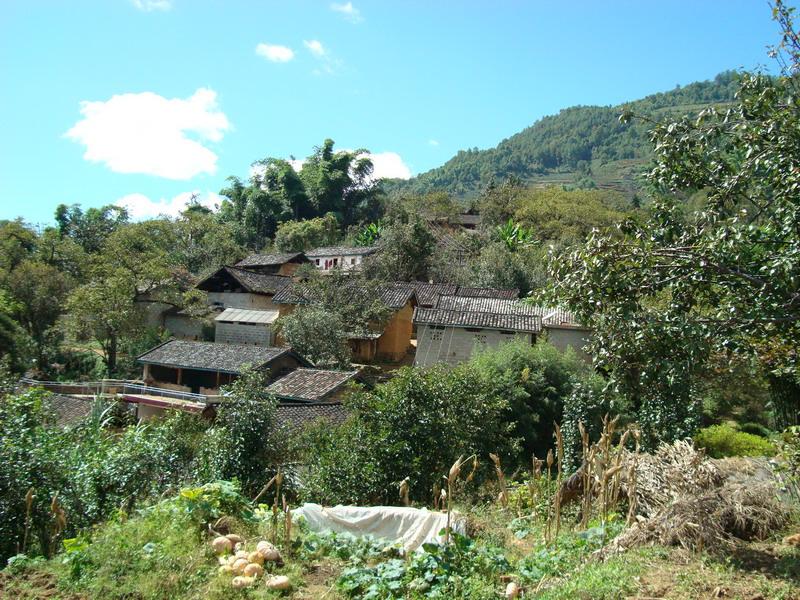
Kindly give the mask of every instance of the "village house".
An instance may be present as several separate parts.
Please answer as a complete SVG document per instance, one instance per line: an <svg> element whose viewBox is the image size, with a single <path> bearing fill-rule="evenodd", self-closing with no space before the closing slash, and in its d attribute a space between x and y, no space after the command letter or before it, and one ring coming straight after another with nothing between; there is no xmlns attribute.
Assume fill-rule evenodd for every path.
<svg viewBox="0 0 800 600"><path fill-rule="evenodd" d="M531 345L543 337L561 350L571 347L585 360L589 359L582 349L588 338L589 330L577 323L568 311L547 309L515 299L490 297L488 293L483 297L450 295L440 296L433 308L418 307L415 311L413 321L417 328L417 349L414 365L425 366L441 362L453 364L468 360L476 348L493 347L508 341L520 339Z"/></svg>
<svg viewBox="0 0 800 600"><path fill-rule="evenodd" d="M340 400L346 388L347 383L354 380L358 373L357 371L342 371L306 368L299 368L289 373L271 384L266 390L272 393L282 402L297 402L308 403L335 402Z"/></svg>
<svg viewBox="0 0 800 600"><path fill-rule="evenodd" d="M402 283L384 284L380 287L379 299L392 311L388 319L383 325L369 324L377 329L352 334L348 341L353 355L353 360L358 363L369 363L377 361L399 362L406 356L410 348L413 327L412 320L416 299L413 285ZM314 299L308 287L301 282L295 282L281 289L273 298L273 302L279 306L280 316L290 314L295 306L312 303ZM370 300L369 293L354 282L351 289L354 298L362 297L366 301Z"/></svg>
<svg viewBox="0 0 800 600"><path fill-rule="evenodd" d="M541 316L517 300L441 296L435 308L416 308L413 319L417 329L417 348L414 365L425 366L441 362L453 364L468 360L476 347L482 348L521 338L530 344L534 344L542 328Z"/></svg>
<svg viewBox="0 0 800 600"><path fill-rule="evenodd" d="M265 274L287 276L291 277L302 264L306 264L310 262L304 253L300 252L294 252L290 253L256 254L251 255L240 261L234 265L238 268Z"/></svg>
<svg viewBox="0 0 800 600"><path fill-rule="evenodd" d="M249 345L225 344L180 340L169 340L137 357L137 361L143 365L143 380L147 386L210 396L218 395L220 387L237 379L247 367L266 373L269 380L274 380L300 367L312 366L288 348L278 348Z"/></svg>
<svg viewBox="0 0 800 600"><path fill-rule="evenodd" d="M345 271L358 268L365 257L371 255L378 250L374 247L347 247L338 246L334 247L326 247L318 248L305 252L305 256L319 269L324 272L335 268L339 268Z"/></svg>
<svg viewBox="0 0 800 600"><path fill-rule="evenodd" d="M174 311L164 316L164 327L176 338L191 340L201 340L211 336L205 329L210 325L214 326L213 336L216 342L227 343L269 345L273 343L272 326L279 313L271 298L277 291L290 282L291 278L287 276L267 274L229 266L224 266L196 284L195 288L207 293L208 310L204 315L189 314L185 311Z"/></svg>

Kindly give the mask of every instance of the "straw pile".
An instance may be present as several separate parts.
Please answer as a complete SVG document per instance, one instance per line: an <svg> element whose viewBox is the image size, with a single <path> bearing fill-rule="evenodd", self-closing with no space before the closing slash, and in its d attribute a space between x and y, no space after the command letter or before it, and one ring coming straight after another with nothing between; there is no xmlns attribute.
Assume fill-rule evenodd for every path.
<svg viewBox="0 0 800 600"><path fill-rule="evenodd" d="M709 459L687 442L677 442L671 445L663 445L653 454L629 454L625 460L635 460L635 478L624 477L621 484L624 495L635 495L635 521L606 547L604 553L624 550L636 546L654 544L679 546L692 550L725 551L738 540L762 539L788 522L790 510L779 500L774 482L747 476L746 469L733 469L731 462L723 463Z"/></svg>

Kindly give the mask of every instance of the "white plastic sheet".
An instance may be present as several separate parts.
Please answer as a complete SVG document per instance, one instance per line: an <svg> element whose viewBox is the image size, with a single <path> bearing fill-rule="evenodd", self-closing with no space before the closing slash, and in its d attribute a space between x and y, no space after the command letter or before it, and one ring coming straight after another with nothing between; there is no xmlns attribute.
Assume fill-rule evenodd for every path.
<svg viewBox="0 0 800 600"><path fill-rule="evenodd" d="M308 503L292 511L293 520L303 516L311 531L322 532L348 533L357 537L369 536L385 540L391 543L401 543L406 552L421 550L423 543L441 543L439 532L447 526L447 513L407 507L382 506L370 507L347 506L323 507L318 504ZM467 521L455 511L452 515L451 526L453 530L464 535Z"/></svg>

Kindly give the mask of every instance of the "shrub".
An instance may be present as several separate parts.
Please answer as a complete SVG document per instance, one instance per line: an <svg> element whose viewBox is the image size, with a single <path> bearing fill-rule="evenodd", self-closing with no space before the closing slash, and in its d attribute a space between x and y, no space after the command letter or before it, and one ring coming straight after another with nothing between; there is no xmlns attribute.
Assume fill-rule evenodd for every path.
<svg viewBox="0 0 800 600"><path fill-rule="evenodd" d="M756 435L739 431L728 425L715 425L698 431L694 439L697 446L705 449L709 456L716 458L720 458L732 456L773 456L776 452L776 448L771 442Z"/></svg>
<svg viewBox="0 0 800 600"><path fill-rule="evenodd" d="M744 433L748 433L754 435L764 438L769 438L773 433L770 429L759 423L749 422L743 424L739 426L738 430Z"/></svg>
<svg viewBox="0 0 800 600"><path fill-rule="evenodd" d="M486 380L486 385L491 387L497 395L508 399L510 407L508 418L513 424L513 433L522 439L521 463L529 464L532 452L541 459L552 446L554 422L562 423L568 434L574 429L575 434L567 441L580 447L577 421L582 420L588 429L599 427L601 416L610 409L607 398L601 393L604 383L601 377L594 374L589 366L571 351L561 352L548 343L538 343L534 346L520 341L514 341L477 353L470 363Z"/></svg>
<svg viewBox="0 0 800 600"><path fill-rule="evenodd" d="M433 485L439 483L457 458L475 453L484 461L492 451L508 458L516 453L516 441L505 418L509 403L491 388L483 377L470 365L461 365L455 368L440 366L427 370L404 368L397 371L393 379L373 390L353 393L347 400L354 414L350 423L336 432L317 428L308 443L307 468L304 478L310 500L326 503L345 502L399 502L398 485L405 477L410 477L410 495L412 499L430 501Z"/></svg>

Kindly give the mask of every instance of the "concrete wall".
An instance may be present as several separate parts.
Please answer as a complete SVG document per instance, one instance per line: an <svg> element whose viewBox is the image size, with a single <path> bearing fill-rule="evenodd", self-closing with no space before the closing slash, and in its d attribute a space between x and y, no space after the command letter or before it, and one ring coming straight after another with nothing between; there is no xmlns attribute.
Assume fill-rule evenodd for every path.
<svg viewBox="0 0 800 600"><path fill-rule="evenodd" d="M582 349L588 342L590 334L590 330L579 328L553 327L546 327L544 337L554 346L559 350L564 351L570 346L580 358L591 364L591 356Z"/></svg>
<svg viewBox="0 0 800 600"><path fill-rule="evenodd" d="M377 349L377 354L378 358L395 362L401 360L406 354L410 345L413 326L412 320L413 316L413 308L409 302L404 307L394 314L386 325L384 332L378 340Z"/></svg>
<svg viewBox="0 0 800 600"><path fill-rule="evenodd" d="M215 327L215 342L219 343L240 344L266 346L272 346L272 332L269 325L259 324L248 324L221 322L217 321Z"/></svg>
<svg viewBox="0 0 800 600"><path fill-rule="evenodd" d="M254 310L276 310L277 306L272 301L272 296L258 294L231 292L208 292L208 304L213 305L216 303L224 308L236 308Z"/></svg>
<svg viewBox="0 0 800 600"><path fill-rule="evenodd" d="M504 342L521 339L533 344L533 333L504 333L498 330L482 329L475 331L470 331L465 328L449 327L438 328L435 326L419 325L417 335L418 341L414 364L418 366L425 366L441 362L455 364L469 359L475 347L494 347Z"/></svg>
<svg viewBox="0 0 800 600"><path fill-rule="evenodd" d="M175 338L187 340L203 340L203 321L184 315L168 315L164 317L164 327Z"/></svg>

